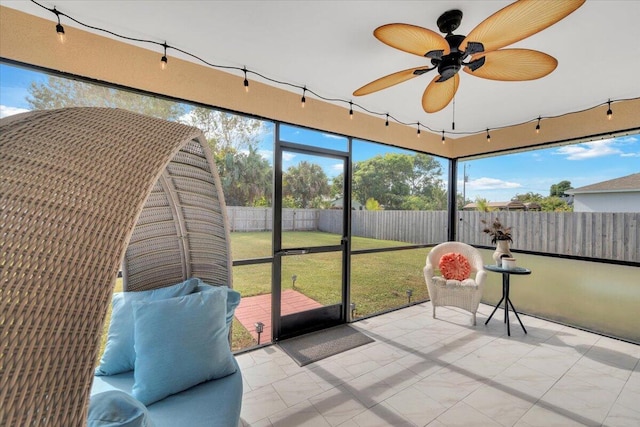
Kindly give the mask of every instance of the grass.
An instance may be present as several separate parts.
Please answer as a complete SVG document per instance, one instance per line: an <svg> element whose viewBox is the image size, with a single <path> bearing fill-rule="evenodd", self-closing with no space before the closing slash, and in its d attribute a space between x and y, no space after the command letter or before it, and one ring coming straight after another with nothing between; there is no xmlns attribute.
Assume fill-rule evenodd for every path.
<svg viewBox="0 0 640 427"><path fill-rule="evenodd" d="M356 318L403 306L408 303L407 288L413 291L412 301L425 300L428 295L422 271L429 248L352 255L351 272L351 300L356 303ZM293 288L291 276L297 275L295 289L324 305L339 303L341 299L341 254L337 252L283 257L282 290ZM271 293L271 263L233 267L233 287L245 297ZM272 232L238 232L230 234L233 259L244 259L266 257L272 254ZM335 234L316 232L284 232L283 239L289 247L304 247L336 244L337 238ZM257 344L252 335L234 318L232 342L232 350L236 351ZM402 242L352 237L352 249L390 248L407 244ZM104 352L111 312L111 305L104 326L100 355ZM122 292L122 279L117 279L114 292Z"/></svg>
<svg viewBox="0 0 640 427"><path fill-rule="evenodd" d="M356 303L356 318L403 306L408 303L407 288L412 290L412 301L428 299L428 295L422 271L429 248L353 255L351 270L351 300ZM295 289L300 292L324 305L338 303L341 299L341 253L321 253L307 255L283 257L282 276L282 290L293 288L291 277L294 273L297 277ZM246 297L271 293L271 263L233 267L234 288ZM271 232L231 233L231 242L234 259L260 257L272 251ZM289 247L303 247L336 244L336 234L316 232L285 232L283 238ZM407 245L403 242L391 241L354 237L352 241L352 249L388 248Z"/></svg>

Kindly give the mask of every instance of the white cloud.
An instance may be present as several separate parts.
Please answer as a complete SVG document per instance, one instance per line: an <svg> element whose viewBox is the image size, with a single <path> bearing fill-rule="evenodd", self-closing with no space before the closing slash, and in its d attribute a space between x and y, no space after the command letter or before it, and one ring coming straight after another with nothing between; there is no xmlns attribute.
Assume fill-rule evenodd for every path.
<svg viewBox="0 0 640 427"><path fill-rule="evenodd" d="M474 190L491 190L508 189L519 188L523 186L519 183L506 181L493 178L483 177L478 179L470 180L466 185L467 189Z"/></svg>
<svg viewBox="0 0 640 427"><path fill-rule="evenodd" d="M610 139L599 141L594 141L575 145L560 147L554 154L566 156L566 160L582 160L619 154L623 154L619 149L614 147L614 141Z"/></svg>
<svg viewBox="0 0 640 427"><path fill-rule="evenodd" d="M339 172L343 172L344 168L344 164L342 163L337 163L332 166L332 170Z"/></svg>
<svg viewBox="0 0 640 427"><path fill-rule="evenodd" d="M258 152L262 158L266 160L271 161L273 157L273 151L271 150L259 150Z"/></svg>
<svg viewBox="0 0 640 427"><path fill-rule="evenodd" d="M640 152L635 152L637 153L623 153L619 156L624 157L640 157Z"/></svg>
<svg viewBox="0 0 640 427"><path fill-rule="evenodd" d="M321 135L325 138L334 139L342 140L345 140L345 137L337 135L325 133L324 133Z"/></svg>
<svg viewBox="0 0 640 427"><path fill-rule="evenodd" d="M0 105L0 118L2 118L17 114L26 112L31 110L22 108L12 107L7 106L3 105Z"/></svg>
<svg viewBox="0 0 640 427"><path fill-rule="evenodd" d="M293 160L296 156L297 155L289 152L283 152L282 157L284 161L289 161Z"/></svg>

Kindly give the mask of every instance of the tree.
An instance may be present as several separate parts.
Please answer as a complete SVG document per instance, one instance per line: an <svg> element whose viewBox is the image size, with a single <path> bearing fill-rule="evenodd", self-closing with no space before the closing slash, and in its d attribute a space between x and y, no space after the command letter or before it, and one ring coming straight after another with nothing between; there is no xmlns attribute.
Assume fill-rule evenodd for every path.
<svg viewBox="0 0 640 427"><path fill-rule="evenodd" d="M301 161L298 165L289 167L283 175L283 196L291 196L301 208L308 208L314 206L319 206L323 197L328 197L330 193L330 188L326 174L320 166L306 161Z"/></svg>
<svg viewBox="0 0 640 427"><path fill-rule="evenodd" d="M266 130L263 122L259 120L202 107L198 107L191 110L188 115L184 116L182 120L185 123L199 128L205 135L211 147L214 152L223 151L228 152L232 147L237 153L257 147Z"/></svg>
<svg viewBox="0 0 640 427"><path fill-rule="evenodd" d="M52 109L72 107L101 107L120 108L150 116L168 120L178 120L185 112L185 106L179 103L137 93L79 81L50 75L45 83L32 82L28 90L29 94L27 101L31 109Z"/></svg>
<svg viewBox="0 0 640 427"><path fill-rule="evenodd" d="M443 193L440 164L430 156L423 154L414 155L394 153L387 153L354 164L353 181L353 193L356 200L376 199L386 210L399 209L412 209L434 207L434 198L439 206L441 202Z"/></svg>
<svg viewBox="0 0 640 427"><path fill-rule="evenodd" d="M480 212L490 212L494 209L490 207L487 199L479 197L476 197L476 202L475 200L476 206L476 210Z"/></svg>
<svg viewBox="0 0 640 427"><path fill-rule="evenodd" d="M543 199L540 203L542 211L555 212L572 212L573 208L564 200L559 197L555 196L551 196Z"/></svg>
<svg viewBox="0 0 640 427"><path fill-rule="evenodd" d="M330 195L333 200L343 197L344 189L344 173L340 173L340 174L336 176L332 179L330 191Z"/></svg>
<svg viewBox="0 0 640 427"><path fill-rule="evenodd" d="M197 127L202 130L214 155L218 169L227 205L234 206L247 206L268 205L272 195L272 167L268 160L262 157L258 150L260 140L266 131L263 121L210 109L198 107L193 109L181 120L185 123Z"/></svg>
<svg viewBox="0 0 640 427"><path fill-rule="evenodd" d="M247 152L238 152L233 146L226 149L216 152L214 156L219 173L226 203L231 206L258 206L267 205L271 197L272 168L268 161L259 154L256 147L250 147Z"/></svg>
<svg viewBox="0 0 640 427"><path fill-rule="evenodd" d="M533 202L537 203L541 202L544 198L543 196L537 193L529 192L528 192L524 194L517 194L510 200L515 201L519 201L523 203L528 203Z"/></svg>
<svg viewBox="0 0 640 427"><path fill-rule="evenodd" d="M378 201L372 198L368 198L370 199L367 199L365 205L365 209L371 211L375 211L382 210Z"/></svg>
<svg viewBox="0 0 640 427"><path fill-rule="evenodd" d="M565 192L573 188L571 185L570 181L566 180L563 180L556 184L551 185L550 190L550 194L548 195L553 196L562 197L566 195Z"/></svg>

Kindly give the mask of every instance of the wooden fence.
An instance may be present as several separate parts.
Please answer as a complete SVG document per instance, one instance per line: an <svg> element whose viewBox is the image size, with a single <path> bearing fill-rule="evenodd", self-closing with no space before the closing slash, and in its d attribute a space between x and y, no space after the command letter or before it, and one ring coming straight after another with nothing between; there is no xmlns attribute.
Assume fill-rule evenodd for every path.
<svg viewBox="0 0 640 427"><path fill-rule="evenodd" d="M474 245L491 245L489 237L482 232L481 219L489 221L496 217L505 225L513 228L513 241L511 248L537 252L625 261L640 262L640 213L589 213L581 212L571 213L555 212L505 211L486 213L471 211L460 211L458 215L457 232L458 240ZM399 241L415 244L437 243L447 240L447 211L352 211L352 236ZM284 209L283 214L283 231L300 231L313 230L335 233L342 233L342 210ZM227 207L231 231L268 231L272 229L272 208Z"/></svg>

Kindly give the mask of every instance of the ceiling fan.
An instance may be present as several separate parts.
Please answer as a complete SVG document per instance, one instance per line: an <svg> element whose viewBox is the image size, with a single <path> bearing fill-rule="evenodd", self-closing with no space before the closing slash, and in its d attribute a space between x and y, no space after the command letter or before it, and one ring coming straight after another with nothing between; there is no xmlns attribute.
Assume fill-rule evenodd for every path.
<svg viewBox="0 0 640 427"><path fill-rule="evenodd" d="M431 66L421 66L393 73L366 84L354 92L354 96L367 95L411 79L436 69L438 73L424 91L421 104L428 114L442 110L451 102L458 88L460 79L458 72L462 69L469 74L486 79L505 81L521 81L538 79L551 73L557 66L557 60L548 54L530 49L501 49L528 37L556 23L580 7L586 0L557 0L551 1L519 0L494 13L477 26L467 36L452 34L460 25L463 13L459 10L451 10L444 13L437 20L438 28L445 36L420 26L398 23L387 24L375 29L374 36L387 45L406 52L430 59Z"/></svg>

